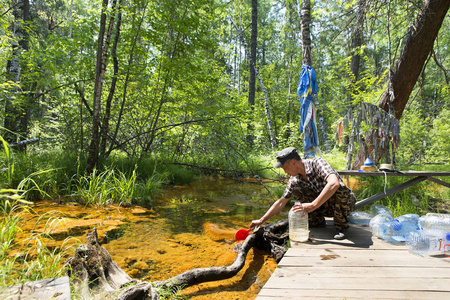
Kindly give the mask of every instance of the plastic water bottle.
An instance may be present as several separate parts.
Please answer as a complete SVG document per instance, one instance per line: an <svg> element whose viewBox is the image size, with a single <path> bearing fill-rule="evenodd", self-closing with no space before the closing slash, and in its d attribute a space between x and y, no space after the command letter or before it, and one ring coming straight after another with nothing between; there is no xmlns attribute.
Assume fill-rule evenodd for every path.
<svg viewBox="0 0 450 300"><path fill-rule="evenodd" d="M419 227L425 229L442 229L448 231L446 232L450 232L450 217L445 217L445 215L442 217L438 215L430 215L426 214L428 215L422 216L420 217L418 221Z"/></svg>
<svg viewBox="0 0 450 300"><path fill-rule="evenodd" d="M417 255L434 254L439 254L445 251L450 251L450 233L445 230L439 229L425 229L411 232L406 239L406 244L408 247L410 252Z"/></svg>
<svg viewBox="0 0 450 300"><path fill-rule="evenodd" d="M369 223L369 227L373 234L377 236L378 236L378 228L381 223L386 222L392 221L392 217L391 215L379 214L374 217L373 217Z"/></svg>
<svg viewBox="0 0 450 300"><path fill-rule="evenodd" d="M433 213L432 213L427 213L426 216L437 216L441 218L450 218L450 214Z"/></svg>
<svg viewBox="0 0 450 300"><path fill-rule="evenodd" d="M369 225L370 222L373 216L370 214L366 212L360 211L354 211L350 213L349 217L349 221L351 224L364 225Z"/></svg>
<svg viewBox="0 0 450 300"><path fill-rule="evenodd" d="M418 224L419 216L420 215L414 214L404 214L406 215L402 215L394 219L394 220L398 220L399 222L408 221L413 223L417 225Z"/></svg>
<svg viewBox="0 0 450 300"><path fill-rule="evenodd" d="M291 241L304 242L308 241L309 237L308 214L303 212L294 212L292 207L289 212L289 237ZM300 201L295 201L295 205L300 204Z"/></svg>
<svg viewBox="0 0 450 300"><path fill-rule="evenodd" d="M392 211L388 209L388 208L381 204L375 204L371 206L370 210L370 214L374 216L378 215L379 214L390 215L392 218L393 214Z"/></svg>
<svg viewBox="0 0 450 300"><path fill-rule="evenodd" d="M378 236L385 240L389 242L405 242L407 235L414 231L419 230L419 226L409 221L405 221L401 222L397 220L391 220L393 221L385 222L379 224L378 229Z"/></svg>

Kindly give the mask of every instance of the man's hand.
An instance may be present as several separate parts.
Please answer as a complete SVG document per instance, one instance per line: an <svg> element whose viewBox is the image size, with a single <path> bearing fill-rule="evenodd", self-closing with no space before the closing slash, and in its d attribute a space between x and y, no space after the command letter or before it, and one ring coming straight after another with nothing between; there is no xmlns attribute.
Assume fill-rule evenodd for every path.
<svg viewBox="0 0 450 300"><path fill-rule="evenodd" d="M316 208L314 204L312 203L299 203L301 204L294 205L293 208L294 212L300 212L309 213L313 212Z"/></svg>
<svg viewBox="0 0 450 300"><path fill-rule="evenodd" d="M254 220L252 221L250 226L249 229L252 230L256 227L259 226L261 226L264 222L264 221L260 219L258 220Z"/></svg>

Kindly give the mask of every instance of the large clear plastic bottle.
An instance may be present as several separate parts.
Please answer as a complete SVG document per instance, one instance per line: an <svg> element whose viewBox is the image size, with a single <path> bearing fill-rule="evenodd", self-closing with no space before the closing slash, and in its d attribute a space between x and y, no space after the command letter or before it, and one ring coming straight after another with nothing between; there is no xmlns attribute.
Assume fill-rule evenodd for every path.
<svg viewBox="0 0 450 300"><path fill-rule="evenodd" d="M450 218L450 214L434 213L428 213L425 215L430 216L437 216L443 218Z"/></svg>
<svg viewBox="0 0 450 300"><path fill-rule="evenodd" d="M378 214L370 220L369 225L370 229L374 235L378 236L378 228L381 223L386 222L392 221L392 215Z"/></svg>
<svg viewBox="0 0 450 300"><path fill-rule="evenodd" d="M401 222L405 221L409 221L417 225L418 224L419 216L420 215L414 214L404 214L406 215L402 215L394 219Z"/></svg>
<svg viewBox="0 0 450 300"><path fill-rule="evenodd" d="M381 223L378 227L378 236L385 240L389 242L405 242L406 238L412 231L419 230L418 225L413 223L414 222L406 221L401 222L395 219L391 221Z"/></svg>
<svg viewBox="0 0 450 300"><path fill-rule="evenodd" d="M419 227L425 229L442 229L448 231L446 232L450 232L450 217L446 217L446 215L442 214L442 216L441 216L437 214L428 214L420 217L418 221Z"/></svg>
<svg viewBox="0 0 450 300"><path fill-rule="evenodd" d="M370 214L366 212L362 211L354 211L350 213L349 218L349 223L353 224L362 225L369 225L370 222L373 216Z"/></svg>
<svg viewBox="0 0 450 300"><path fill-rule="evenodd" d="M383 205L381 204L373 204L370 208L370 214L374 216L381 214L386 215L390 215L392 218L393 214L392 211Z"/></svg>
<svg viewBox="0 0 450 300"><path fill-rule="evenodd" d="M293 212L293 206L289 212L289 237L291 241L304 242L308 241L309 237L308 214L303 212ZM300 201L295 201L295 205L300 204Z"/></svg>
<svg viewBox="0 0 450 300"><path fill-rule="evenodd" d="M411 232L406 239L406 243L411 253L419 255L434 254L439 254L445 251L450 251L449 246L450 248L450 233L445 230L441 229L425 229Z"/></svg>

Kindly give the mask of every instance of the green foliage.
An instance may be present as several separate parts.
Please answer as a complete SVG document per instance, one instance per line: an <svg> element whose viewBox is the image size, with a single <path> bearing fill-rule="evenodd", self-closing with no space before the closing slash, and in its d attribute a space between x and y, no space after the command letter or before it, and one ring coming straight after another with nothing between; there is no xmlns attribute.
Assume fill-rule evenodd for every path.
<svg viewBox="0 0 450 300"><path fill-rule="evenodd" d="M436 160L443 161L448 161L450 150L450 124L448 121L450 118L450 108L444 108L440 113L437 118L433 120L433 127L430 134L432 141L432 145L430 151L433 156L436 157Z"/></svg>
<svg viewBox="0 0 450 300"><path fill-rule="evenodd" d="M15 18L12 10L2 9L0 65L4 68L0 76L1 108L5 109L8 100L22 112L27 112L28 132L19 138L40 137L40 144L29 147L28 154L10 151L6 145L2 153L0 183L7 188L16 188L26 177L29 190L26 195L28 200L86 193L83 203L94 201L96 192L102 201L151 203L160 186L170 184L183 184L191 181L199 172L169 163L179 162L215 168L249 171L249 176L276 177L276 172L270 169L275 151L287 146L302 148L302 137L298 130L300 105L296 89L302 62L301 25L297 1L258 3L258 39L256 64L267 91L273 128L279 149L271 149L264 97L258 82L255 107L250 107L247 103L249 64L235 29L229 22L230 16L243 31L247 45L250 40L251 2L195 1L138 1L123 6L119 42L117 46L118 80L113 94L109 95L114 73L111 47L116 33L114 29L107 55L100 116L106 117L106 100L112 98L109 124L105 138L106 145L95 175L83 173L91 138L97 39L100 19L100 1L54 1L38 1L31 2L33 18L28 25L28 49L20 55L22 79L14 83L5 68L14 56L10 48L14 35L10 28ZM388 7L375 2L367 4L364 38L365 44L352 50L351 40L356 23L357 1L329 2L312 2L312 55L319 85L318 106L325 119L325 134L332 143L336 121L342 118L347 108L347 96L351 91L355 104L362 102L377 104L388 82L388 65L395 65L405 34L418 12L419 7L403 1L391 3L388 20ZM434 48L436 61L430 59L424 69L401 121L401 143L396 155L398 165L436 161L444 162L449 154L447 125L449 94L442 69L435 67L438 60L445 66L450 36L448 31L441 30ZM321 147L325 157L337 169L343 169L345 157L337 149L325 154L321 133ZM355 52L361 55L358 79L349 74L351 57ZM112 197L113 185L129 194L122 200L117 196ZM107 23L114 16L109 9ZM447 29L449 20L445 19L442 27ZM389 39L386 35L387 25L391 28ZM1 1L2 7L7 7L8 2ZM350 91L351 79L356 80Z"/></svg>
<svg viewBox="0 0 450 300"><path fill-rule="evenodd" d="M162 286L160 287L155 287L155 289L158 295L161 299L179 300L183 300L188 298L187 297L179 294L183 288L184 287L175 286L165 287L167 286Z"/></svg>

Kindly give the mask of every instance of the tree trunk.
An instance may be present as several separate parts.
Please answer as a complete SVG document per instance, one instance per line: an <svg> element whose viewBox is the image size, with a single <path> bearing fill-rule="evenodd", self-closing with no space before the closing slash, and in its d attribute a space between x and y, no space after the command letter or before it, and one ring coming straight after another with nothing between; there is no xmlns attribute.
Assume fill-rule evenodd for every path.
<svg viewBox="0 0 450 300"><path fill-rule="evenodd" d="M302 44L302 64L305 65L312 66L311 49L310 27L311 17L310 0L302 0L301 17L301 22Z"/></svg>
<svg viewBox="0 0 450 300"><path fill-rule="evenodd" d="M275 139L275 137L273 133L272 120L270 116L269 103L269 98L267 95L266 89L259 73L254 62L253 62L249 52L248 53L247 44L245 41L241 31L230 17L231 22L238 33L240 38L241 38L241 42L244 47L245 53L246 53L251 65L252 65L255 70L256 75L263 91L265 101L265 105L264 105L266 112L267 126L269 129L270 141L273 150L277 147L277 143Z"/></svg>
<svg viewBox="0 0 450 300"><path fill-rule="evenodd" d="M10 143L15 142L21 137L26 137L28 128L29 108L28 98L21 102L21 97L27 97L26 87L23 84L23 79L21 75L24 73L22 69L22 57L29 48L29 39L28 28L30 20L30 4L28 0L22 1L13 1L18 3L14 3L15 5L13 13L14 17L14 22L11 26L14 38L12 44L12 58L7 63L8 80L15 84L11 89L11 93L6 97L5 102L4 126L7 130L3 135L6 141ZM19 84L20 87L14 86Z"/></svg>
<svg viewBox="0 0 450 300"><path fill-rule="evenodd" d="M113 45L111 51L112 59L113 57L114 72L108 97L106 102L105 113L102 124L101 133L101 140L100 151L101 155L105 155L106 149L106 144L108 139L109 125L110 116L111 108L111 104L114 96L119 68L117 54L117 47L119 39L120 33L121 19L122 15L121 10L122 0L120 0L118 8L117 19L115 31L115 35ZM114 15L112 15L110 19L110 28L114 21ZM116 5L116 1L114 1L113 7L117 6Z"/></svg>
<svg viewBox="0 0 450 300"><path fill-rule="evenodd" d="M250 45L250 54L251 60L256 67L257 41L257 35L258 29L257 31L258 19L257 20L258 12L258 0L252 0L252 25ZM248 103L252 112L252 117L254 117L253 115L255 103L256 81L256 74L255 69L250 62L249 79L249 88ZM253 127L251 123L248 126L247 140L251 148L253 145Z"/></svg>
<svg viewBox="0 0 450 300"><path fill-rule="evenodd" d="M107 52L106 50L107 43L104 48L104 42L106 23L106 13L108 5L108 0L103 0L102 4L100 24L97 46L96 71L96 75L94 88L93 111L93 121L91 140L88 159L86 170L89 174L97 166L98 162L100 139L99 131L100 123L101 99L103 81L106 69L106 61L104 56Z"/></svg>
<svg viewBox="0 0 450 300"><path fill-rule="evenodd" d="M440 28L450 6L450 0L426 0L416 19L414 26L409 28L405 42L398 61L392 75L392 81L393 99L390 98L389 91L385 91L379 106L388 113L391 101L396 119L400 119L416 82L429 55Z"/></svg>
<svg viewBox="0 0 450 300"><path fill-rule="evenodd" d="M350 70L350 80L349 93L347 97L347 114L349 118L353 118L354 108L352 104L353 99L353 95L355 92L355 85L359 79L359 68L361 56L361 48L363 40L363 31L365 19L366 9L366 0L359 0L358 3L357 20L357 24L353 35L352 44L352 49L353 53L351 61ZM352 168L353 152L355 150L354 143L354 138L355 130L352 130L349 142L347 156L346 169L349 170ZM362 151L361 147L358 151Z"/></svg>
<svg viewBox="0 0 450 300"><path fill-rule="evenodd" d="M91 232L87 234L87 240L85 245L78 246L73 257L69 258L66 263L68 275L71 279L72 290L84 299L92 299L95 295L103 294L117 290L123 285L132 281L131 277L126 274L112 259L106 248L100 246L96 229Z"/></svg>
<svg viewBox="0 0 450 300"><path fill-rule="evenodd" d="M136 34L133 40L133 44L131 48L128 60L128 64L125 79L123 85L123 90L121 106L119 112L115 129L108 152L107 151L106 156L110 156L109 155L113 149L114 151L117 141L117 137L121 123L124 111L125 104L127 95L128 85L129 80L133 61L134 57L133 53L137 43L138 38L140 33L141 27L147 7L149 1L147 1L142 13L142 17L140 21L137 29Z"/></svg>

